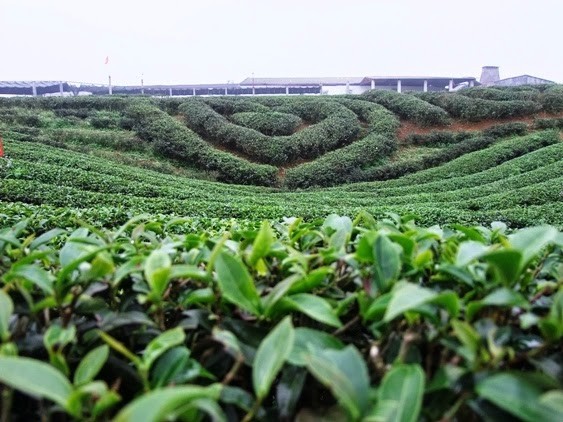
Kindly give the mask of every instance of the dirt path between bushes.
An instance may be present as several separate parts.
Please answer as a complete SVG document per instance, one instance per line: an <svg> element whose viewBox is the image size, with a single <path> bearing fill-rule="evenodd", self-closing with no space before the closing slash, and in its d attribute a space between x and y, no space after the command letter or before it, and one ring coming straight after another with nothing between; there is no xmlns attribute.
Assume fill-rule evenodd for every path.
<svg viewBox="0 0 563 422"><path fill-rule="evenodd" d="M498 124L514 122L523 122L531 126L536 118L563 118L563 113L550 114L544 112L531 116L517 117L501 119L490 119L477 122L470 122L458 119L454 119L451 125L424 127L412 122L402 120L397 134L399 142L405 140L409 135L414 134L424 135L433 132L447 131L456 132L464 131L469 132L473 132L482 131Z"/></svg>

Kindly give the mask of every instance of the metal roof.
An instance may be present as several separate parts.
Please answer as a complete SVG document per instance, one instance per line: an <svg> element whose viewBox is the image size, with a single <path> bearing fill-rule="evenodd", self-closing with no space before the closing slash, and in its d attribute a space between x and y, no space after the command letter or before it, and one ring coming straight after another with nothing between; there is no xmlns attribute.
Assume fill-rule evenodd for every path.
<svg viewBox="0 0 563 422"><path fill-rule="evenodd" d="M323 85L324 86L337 85L345 85L348 83L352 85L359 85L363 83L365 78L363 77L285 77L273 78L251 77L243 80L240 84L242 86L250 86L254 85L259 86L315 86Z"/></svg>
<svg viewBox="0 0 563 422"><path fill-rule="evenodd" d="M61 81L0 81L0 88L32 88L33 86L38 87L48 87L57 86L62 83L66 83Z"/></svg>
<svg viewBox="0 0 563 422"><path fill-rule="evenodd" d="M521 78L531 78L543 81L544 83L555 84L556 82L537 77L527 74L522 74L524 75L515 76L507 78L505 78L495 81L494 83L506 81L515 80Z"/></svg>

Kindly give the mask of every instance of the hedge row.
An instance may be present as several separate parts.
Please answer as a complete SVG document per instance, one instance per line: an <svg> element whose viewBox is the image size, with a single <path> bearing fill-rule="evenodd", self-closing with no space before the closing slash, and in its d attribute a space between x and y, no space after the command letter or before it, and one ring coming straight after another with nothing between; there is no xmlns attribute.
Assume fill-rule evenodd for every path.
<svg viewBox="0 0 563 422"><path fill-rule="evenodd" d="M281 165L300 159L316 158L320 154L351 142L355 139L360 129L357 119L353 112L338 104L334 103L335 107L331 107L332 113L318 123L287 137L269 137L255 130L235 125L214 110L203 101L196 99L187 101L178 108L184 115L187 126L202 136L210 139L228 148L241 152L257 161ZM309 105L317 107L314 102L308 102Z"/></svg>
<svg viewBox="0 0 563 422"><path fill-rule="evenodd" d="M450 119L446 111L438 107L409 94L402 94L392 91L376 90L372 90L361 95L368 100L382 105L404 119L414 121L423 126L446 125L450 123Z"/></svg>
<svg viewBox="0 0 563 422"><path fill-rule="evenodd" d="M379 104L357 99L345 98L337 98L336 100L351 110L357 115L359 119L365 122L369 125L369 130L371 133L375 133L393 138L396 138L396 133L400 126L400 122L396 115L383 106Z"/></svg>
<svg viewBox="0 0 563 422"><path fill-rule="evenodd" d="M33 109L47 109L51 110L64 109L88 109L118 111L124 111L131 103L132 99L124 96L114 96L88 96L66 97L57 97L53 96L47 97L22 97L0 98L0 107L21 107Z"/></svg>
<svg viewBox="0 0 563 422"><path fill-rule="evenodd" d="M143 103L131 105L126 111L127 116L135 120L134 128L141 138L151 142L156 152L166 157L175 159L204 170L218 172L218 180L230 183L263 185L270 186L275 184L277 171L275 167L253 163L225 152L219 151L208 144L183 124L159 109L149 104Z"/></svg>
<svg viewBox="0 0 563 422"><path fill-rule="evenodd" d="M507 88L475 87L459 91L458 94L474 98L498 101L509 101L516 100L537 102L542 94L537 89L516 90Z"/></svg>
<svg viewBox="0 0 563 422"><path fill-rule="evenodd" d="M235 124L255 130L269 136L290 135L294 133L297 127L303 123L302 119L297 116L291 114L276 112L243 112L230 115L230 120Z"/></svg>
<svg viewBox="0 0 563 422"><path fill-rule="evenodd" d="M537 129L563 129L563 118L541 118L539 119L535 119L534 122L534 128Z"/></svg>
<svg viewBox="0 0 563 422"><path fill-rule="evenodd" d="M444 180L469 174L473 174L496 166L511 159L522 156L545 146L556 144L560 142L558 131L543 131L522 137L515 137L500 141L489 148L485 148L495 142L495 138L485 137L477 137L443 150L431 161L441 161L445 164L435 168L428 168L424 169L424 165L430 163L420 160L413 162L399 163L388 165L398 174L404 174L418 172L396 180L386 182L385 187L411 186L410 185ZM373 180L386 180L385 166L380 168L366 169L366 176L381 177ZM369 184L354 186L355 190L363 189L372 191L373 187Z"/></svg>
<svg viewBox="0 0 563 422"><path fill-rule="evenodd" d="M553 85L546 89L543 94L541 98L541 102L544 110L550 113L558 113L563 111L563 85Z"/></svg>
<svg viewBox="0 0 563 422"><path fill-rule="evenodd" d="M397 144L395 140L373 133L349 145L325 154L315 160L287 170L285 180L285 185L290 188L304 188L316 186L329 186L351 182L356 179L353 173L359 171L364 165L380 163L397 150Z"/></svg>
<svg viewBox="0 0 563 422"><path fill-rule="evenodd" d="M287 170L284 184L290 188L304 188L316 186L331 186L350 182L356 180L355 174L367 165L379 164L396 151L398 145L396 139L396 133L400 123L398 118L392 113L381 105L363 101L344 98L339 98L338 101L352 111L362 120L368 124L368 134L363 138L351 144L323 155L315 160Z"/></svg>
<svg viewBox="0 0 563 422"><path fill-rule="evenodd" d="M449 93L445 94L435 93L421 93L416 96L426 101L447 111L453 117L475 122L484 120L526 116L532 115L541 110L541 105L535 102L515 100L509 101L495 101L469 97L462 95Z"/></svg>

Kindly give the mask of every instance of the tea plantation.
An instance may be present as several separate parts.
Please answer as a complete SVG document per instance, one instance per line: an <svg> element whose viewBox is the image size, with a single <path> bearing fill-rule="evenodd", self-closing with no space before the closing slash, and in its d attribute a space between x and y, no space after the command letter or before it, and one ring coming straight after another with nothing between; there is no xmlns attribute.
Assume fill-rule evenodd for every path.
<svg viewBox="0 0 563 422"><path fill-rule="evenodd" d="M197 421L435 421L561 421L563 410L563 87L471 88L454 94L372 91L358 96L158 98L138 97L0 98L0 131L5 153L0 160L0 422L36 420Z"/></svg>

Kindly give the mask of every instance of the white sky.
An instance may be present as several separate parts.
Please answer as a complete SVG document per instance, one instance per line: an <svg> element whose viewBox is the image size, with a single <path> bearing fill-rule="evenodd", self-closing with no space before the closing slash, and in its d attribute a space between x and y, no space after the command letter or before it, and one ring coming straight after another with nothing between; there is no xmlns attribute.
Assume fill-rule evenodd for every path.
<svg viewBox="0 0 563 422"><path fill-rule="evenodd" d="M62 80L106 83L109 72L115 84L138 84L142 73L146 84L169 83L213 83L238 82L254 73L256 77L293 76L357 76L378 75L479 76L483 65L500 65L501 78L525 73L563 83L563 0L477 0L471 1L441 0L194 0L95 0L0 0L0 80ZM110 66L104 66L105 56L109 56Z"/></svg>

